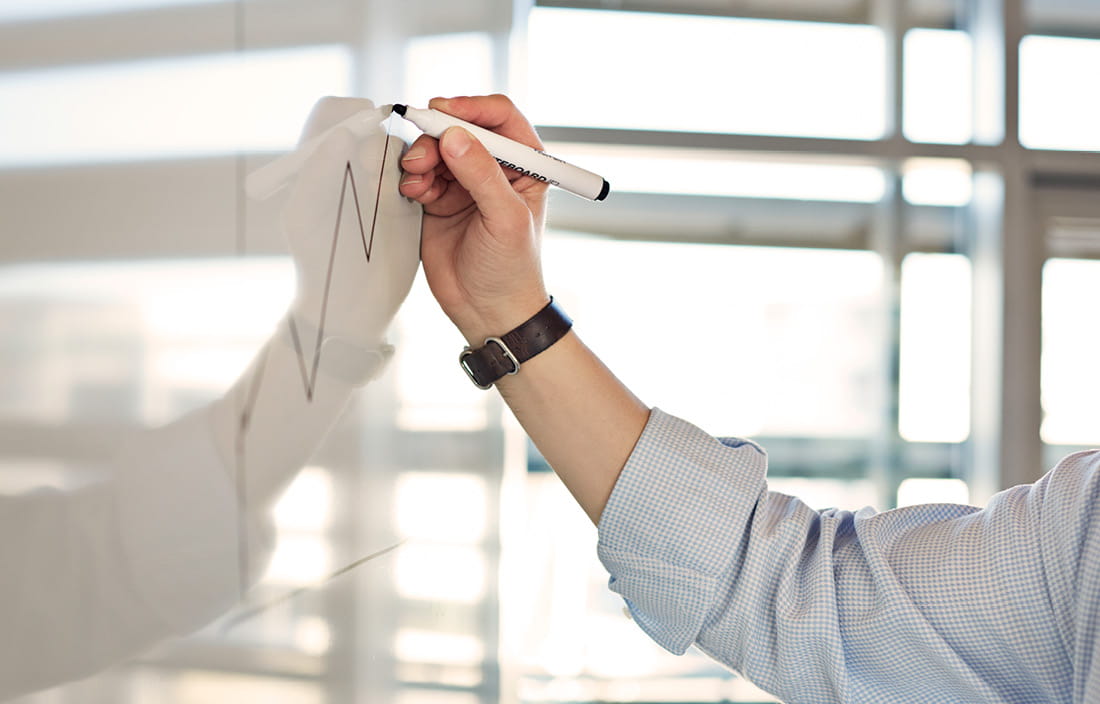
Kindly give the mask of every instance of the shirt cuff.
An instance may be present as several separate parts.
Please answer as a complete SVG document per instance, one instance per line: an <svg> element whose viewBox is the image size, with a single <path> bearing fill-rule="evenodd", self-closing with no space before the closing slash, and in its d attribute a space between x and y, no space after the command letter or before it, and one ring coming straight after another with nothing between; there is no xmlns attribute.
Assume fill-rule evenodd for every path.
<svg viewBox="0 0 1100 704"><path fill-rule="evenodd" d="M623 596L637 625L664 648L680 655L694 642L715 602L721 584L727 584L744 548L744 534L759 499L765 492L766 453L758 445L742 439L716 439L693 425L655 409L616 483L599 523L598 555L610 575L609 588Z"/></svg>

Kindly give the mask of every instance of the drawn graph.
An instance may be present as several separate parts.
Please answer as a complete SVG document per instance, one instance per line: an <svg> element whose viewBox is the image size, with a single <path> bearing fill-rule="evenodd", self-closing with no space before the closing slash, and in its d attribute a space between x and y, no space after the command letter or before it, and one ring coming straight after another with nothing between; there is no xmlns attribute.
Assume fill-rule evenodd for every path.
<svg viewBox="0 0 1100 704"><path fill-rule="evenodd" d="M299 324L292 314L286 318L297 361L305 400L313 402L322 361L329 301L336 264L337 251L344 225L345 204L349 197L354 205L355 218L352 227L357 228L364 259L369 264L372 256L382 195L382 184L386 175L389 140L388 136L383 139L381 163L373 205L370 209L368 225L365 219L351 159L345 162L339 198L335 213L320 309L314 319L318 321L312 354L307 354ZM246 481L248 469L247 438L251 428L251 419L261 392L267 361L266 346L256 362L254 376L249 382L237 419L235 442L235 478L237 499L238 565L238 582L243 600L249 583L250 550L248 544L248 518L249 500ZM404 541L358 559L322 578L317 584L292 591L268 602L249 607L222 626L224 631L300 594L323 586L332 580L403 545Z"/></svg>
<svg viewBox="0 0 1100 704"><path fill-rule="evenodd" d="M298 360L306 398L312 400L321 359L321 346L324 340L324 332L336 255L341 228L345 200L350 185L351 192L354 203L359 233L365 259L369 263L371 259L378 212L381 196L381 185L385 170L385 161L390 140L386 139L382 157L382 169L379 176L374 206L372 210L369 239L364 224L351 161L346 163L337 210L321 309L318 317L319 323L312 358L312 363L307 375L306 359L297 325L292 315L289 319L288 323Z"/></svg>

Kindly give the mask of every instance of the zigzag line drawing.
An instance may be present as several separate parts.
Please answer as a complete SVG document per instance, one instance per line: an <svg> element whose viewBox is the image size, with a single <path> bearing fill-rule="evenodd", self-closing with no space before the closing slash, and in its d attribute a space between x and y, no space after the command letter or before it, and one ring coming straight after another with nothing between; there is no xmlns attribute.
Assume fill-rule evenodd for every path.
<svg viewBox="0 0 1100 704"><path fill-rule="evenodd" d="M307 362L297 325L292 315L288 317L288 324L295 350L306 399L312 403L321 361L321 349L325 336L325 324L338 244L341 230L344 206L349 186L355 207L357 222L365 259L369 263L371 259L389 143L386 137L384 143L374 205L369 229L365 226L351 160L346 161L339 200L337 207L321 308L318 319L318 329L312 357L307 372ZM239 586L243 597L248 583L248 565L250 560L247 519L248 498L245 479L247 467L245 439L250 427L251 415L260 394L267 359L266 348L260 357L256 373L250 384L238 420L235 447L237 509L239 542L238 553ZM367 560L362 559L326 577L321 583L325 583Z"/></svg>
<svg viewBox="0 0 1100 704"><path fill-rule="evenodd" d="M351 161L346 162L345 169L337 211L321 309L311 368L307 375L305 356L296 323L292 317L288 318L289 327L297 355L305 393L308 400L312 400L321 358L321 348L324 338L324 330L327 314L328 296L331 285L335 261L336 249L338 243L343 214L343 208L349 183L354 201L360 237L363 247L365 259L370 263L380 199L382 179L385 169L385 162L388 143L388 138L383 149L382 164L371 221L369 240L364 225Z"/></svg>

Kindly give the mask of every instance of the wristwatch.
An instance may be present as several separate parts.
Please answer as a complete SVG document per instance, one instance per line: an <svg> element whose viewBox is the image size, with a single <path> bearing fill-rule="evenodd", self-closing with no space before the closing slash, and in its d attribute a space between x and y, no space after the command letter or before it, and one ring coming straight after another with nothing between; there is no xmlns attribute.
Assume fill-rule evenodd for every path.
<svg viewBox="0 0 1100 704"><path fill-rule="evenodd" d="M562 338L572 328L572 321L551 298L550 302L536 314L514 329L498 337L488 337L480 348L465 347L459 356L459 364L473 383L480 389L487 390L502 377L518 373L522 364L548 348Z"/></svg>

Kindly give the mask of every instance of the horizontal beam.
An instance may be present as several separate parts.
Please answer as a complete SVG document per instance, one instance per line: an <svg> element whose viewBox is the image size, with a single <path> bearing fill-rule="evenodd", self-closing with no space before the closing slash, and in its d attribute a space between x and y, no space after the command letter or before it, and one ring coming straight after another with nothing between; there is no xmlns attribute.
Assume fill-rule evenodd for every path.
<svg viewBox="0 0 1100 704"><path fill-rule="evenodd" d="M577 9L606 10L706 16L853 24L868 22L867 3L862 0L833 0L829 2L793 2L789 0L772 0L766 4L753 0L617 0L611 8L605 0L536 0L536 5L542 7Z"/></svg>
<svg viewBox="0 0 1100 704"><path fill-rule="evenodd" d="M49 20L0 24L0 72L19 71L64 66L121 62L230 52L240 49L252 50L340 43L358 44L359 24L351 14L351 5L337 0L318 0L307 5L293 0L243 0L243 5L227 2L162 7L148 10L55 18Z"/></svg>
<svg viewBox="0 0 1100 704"><path fill-rule="evenodd" d="M286 245L279 226L277 200L265 202L238 199L238 176L270 160L272 156L250 157L241 169L233 156L208 159L87 165L83 166L0 170L0 235L3 239L0 262L11 262L74 259L98 260L123 258L228 256L244 251L250 254L286 254ZM239 218L243 215L243 232L239 232Z"/></svg>
<svg viewBox="0 0 1100 704"><path fill-rule="evenodd" d="M886 165L912 158L932 158L961 159L976 165L996 165L1011 158L1008 148L997 145L919 143L900 138L877 140L861 140L721 133L553 126L538 126L537 130L543 141L588 144L601 144L752 153L766 153L866 160ZM1081 151L1026 150L1024 163L1034 174L1100 174L1100 152Z"/></svg>

